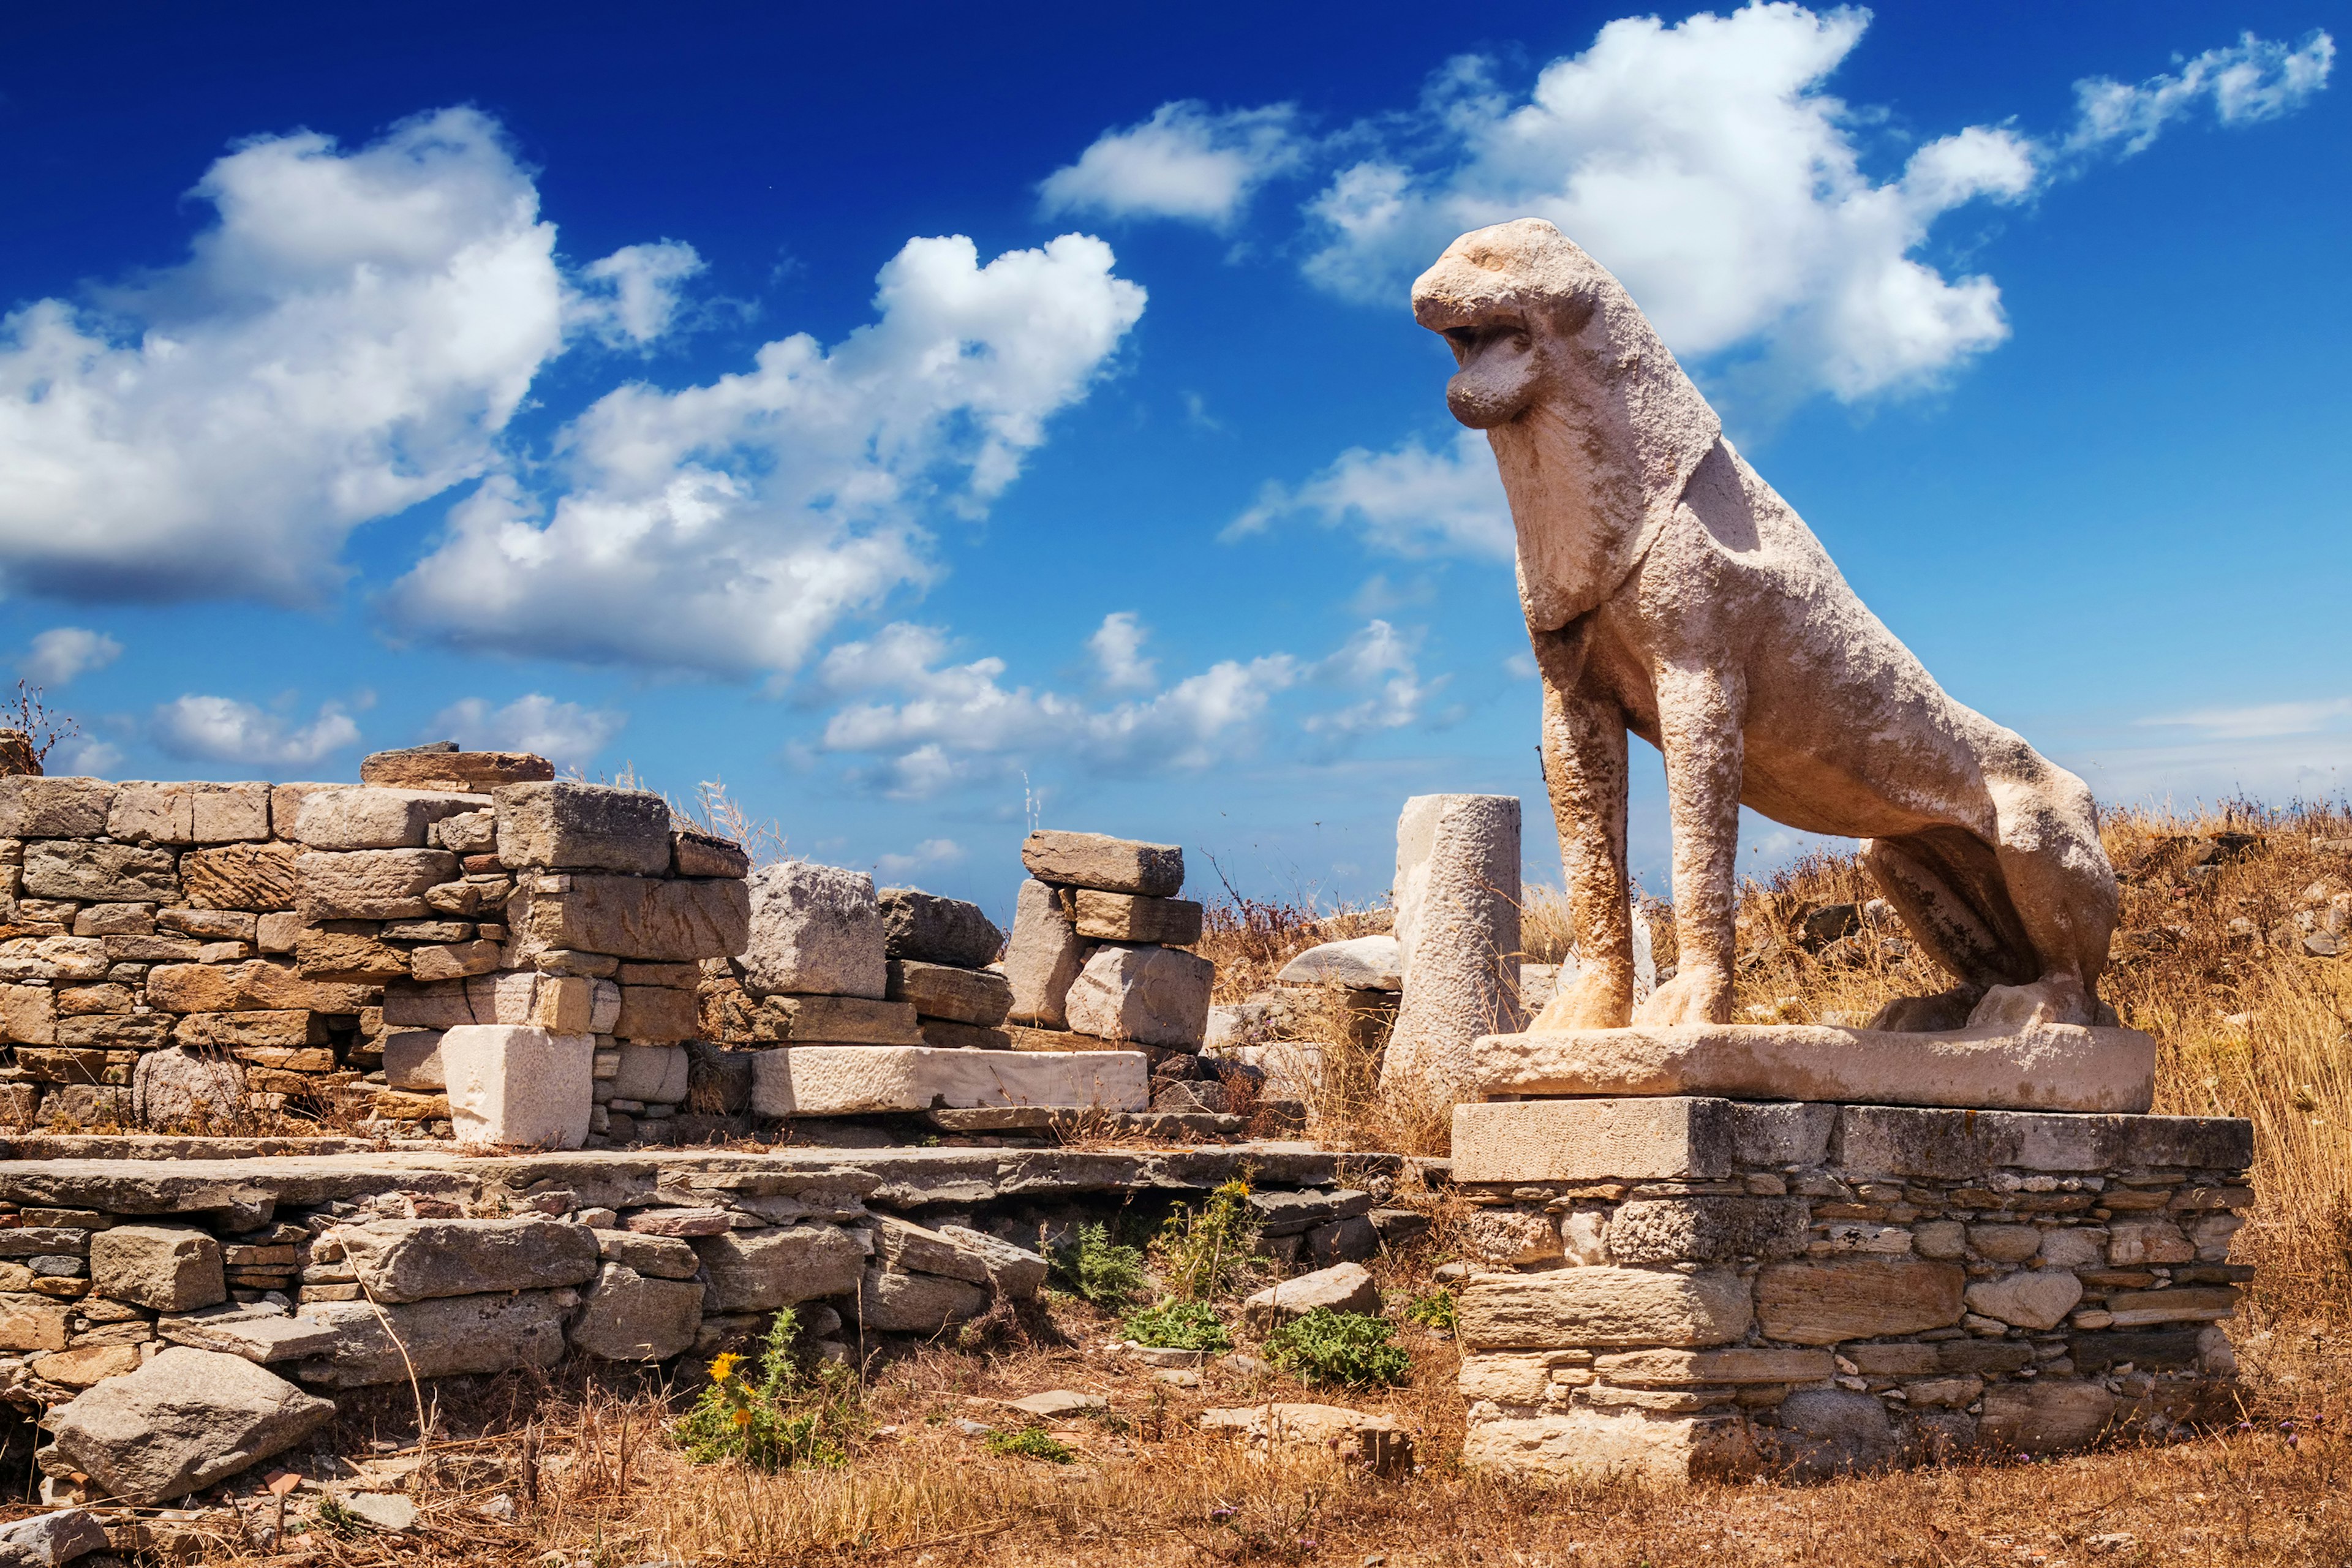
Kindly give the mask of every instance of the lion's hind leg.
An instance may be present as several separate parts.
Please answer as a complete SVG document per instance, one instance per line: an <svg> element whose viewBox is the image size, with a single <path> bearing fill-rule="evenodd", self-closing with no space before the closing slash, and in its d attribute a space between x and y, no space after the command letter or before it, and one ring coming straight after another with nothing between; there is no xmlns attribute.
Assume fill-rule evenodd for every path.
<svg viewBox="0 0 2352 1568"><path fill-rule="evenodd" d="M2020 915L2009 899L2001 866L1994 849L1964 829L1946 826L1864 843L1862 855L1865 868L1916 942L1959 984L1945 993L1898 998L1883 1006L1866 1026L1906 1033L1963 1028L1979 1002L1992 989L2033 980L2040 967Z"/></svg>

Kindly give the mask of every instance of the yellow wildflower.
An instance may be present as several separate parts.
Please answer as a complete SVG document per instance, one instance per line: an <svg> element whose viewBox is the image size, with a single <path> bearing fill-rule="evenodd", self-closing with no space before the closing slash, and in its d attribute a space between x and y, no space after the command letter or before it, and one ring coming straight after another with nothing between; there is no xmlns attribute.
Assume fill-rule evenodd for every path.
<svg viewBox="0 0 2352 1568"><path fill-rule="evenodd" d="M713 1358L709 1373L714 1382L724 1383L732 1377L736 1370L746 1358L735 1352L724 1352Z"/></svg>

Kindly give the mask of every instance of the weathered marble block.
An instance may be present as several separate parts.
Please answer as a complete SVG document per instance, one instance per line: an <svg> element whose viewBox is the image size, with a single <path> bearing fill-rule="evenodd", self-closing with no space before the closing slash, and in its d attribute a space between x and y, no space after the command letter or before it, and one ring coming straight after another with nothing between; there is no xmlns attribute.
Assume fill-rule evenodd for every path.
<svg viewBox="0 0 2352 1568"><path fill-rule="evenodd" d="M1454 1173L1475 1211L1465 1235L1486 1254L1459 1299L1467 1461L1537 1478L1638 1476L1655 1480L1766 1474L1809 1477L1913 1463L1970 1450L2047 1452L2228 1416L2234 1357L2222 1327L2253 1270L2229 1258L2239 1215L2251 1205L2252 1128L2244 1120L1996 1110L1664 1096L1468 1103L1454 1110Z"/></svg>

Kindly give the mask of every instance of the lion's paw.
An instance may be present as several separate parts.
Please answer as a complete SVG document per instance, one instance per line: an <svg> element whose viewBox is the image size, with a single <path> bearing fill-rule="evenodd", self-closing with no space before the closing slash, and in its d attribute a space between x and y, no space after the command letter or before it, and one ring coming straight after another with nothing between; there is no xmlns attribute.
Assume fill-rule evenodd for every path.
<svg viewBox="0 0 2352 1568"><path fill-rule="evenodd" d="M1614 1028L1625 1026L1632 1019L1631 982L1622 982L1597 969L1581 973L1570 986L1556 994L1540 1011L1529 1026L1530 1030L1565 1030Z"/></svg>
<svg viewBox="0 0 2352 1568"><path fill-rule="evenodd" d="M2091 1025L2095 1019L2095 1008L2082 983L2070 974L2054 973L2027 985L1990 987L1969 1013L1967 1026L1971 1029L1995 1029L2021 1032L2050 1025Z"/></svg>
<svg viewBox="0 0 2352 1568"><path fill-rule="evenodd" d="M1704 967L1692 967L1678 973L1661 986L1634 1012L1634 1024L1654 1026L1730 1023L1733 1005L1733 984L1728 973Z"/></svg>

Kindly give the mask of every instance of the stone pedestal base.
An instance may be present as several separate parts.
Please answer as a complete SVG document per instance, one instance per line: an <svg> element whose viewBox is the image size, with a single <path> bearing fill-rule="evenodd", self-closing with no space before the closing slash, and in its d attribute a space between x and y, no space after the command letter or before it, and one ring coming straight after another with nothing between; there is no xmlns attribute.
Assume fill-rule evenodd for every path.
<svg viewBox="0 0 2352 1568"><path fill-rule="evenodd" d="M1664 1097L1465 1104L1454 1112L1454 1177L1475 1207L1469 1231L1489 1270L1474 1274L1459 1300L1467 1462L1545 1477L1817 1475L1932 1460L1972 1450L2043 1452L2228 1415L2234 1361L2221 1328L2252 1270L2228 1261L2252 1154L2251 1124L2240 1120L1995 1111Z"/></svg>
<svg viewBox="0 0 2352 1568"><path fill-rule="evenodd" d="M822 1116L1020 1106L1139 1111L1149 1109L1148 1061L1142 1051L1029 1053L884 1046L809 1046L759 1052L753 1058L752 1110L762 1117Z"/></svg>

